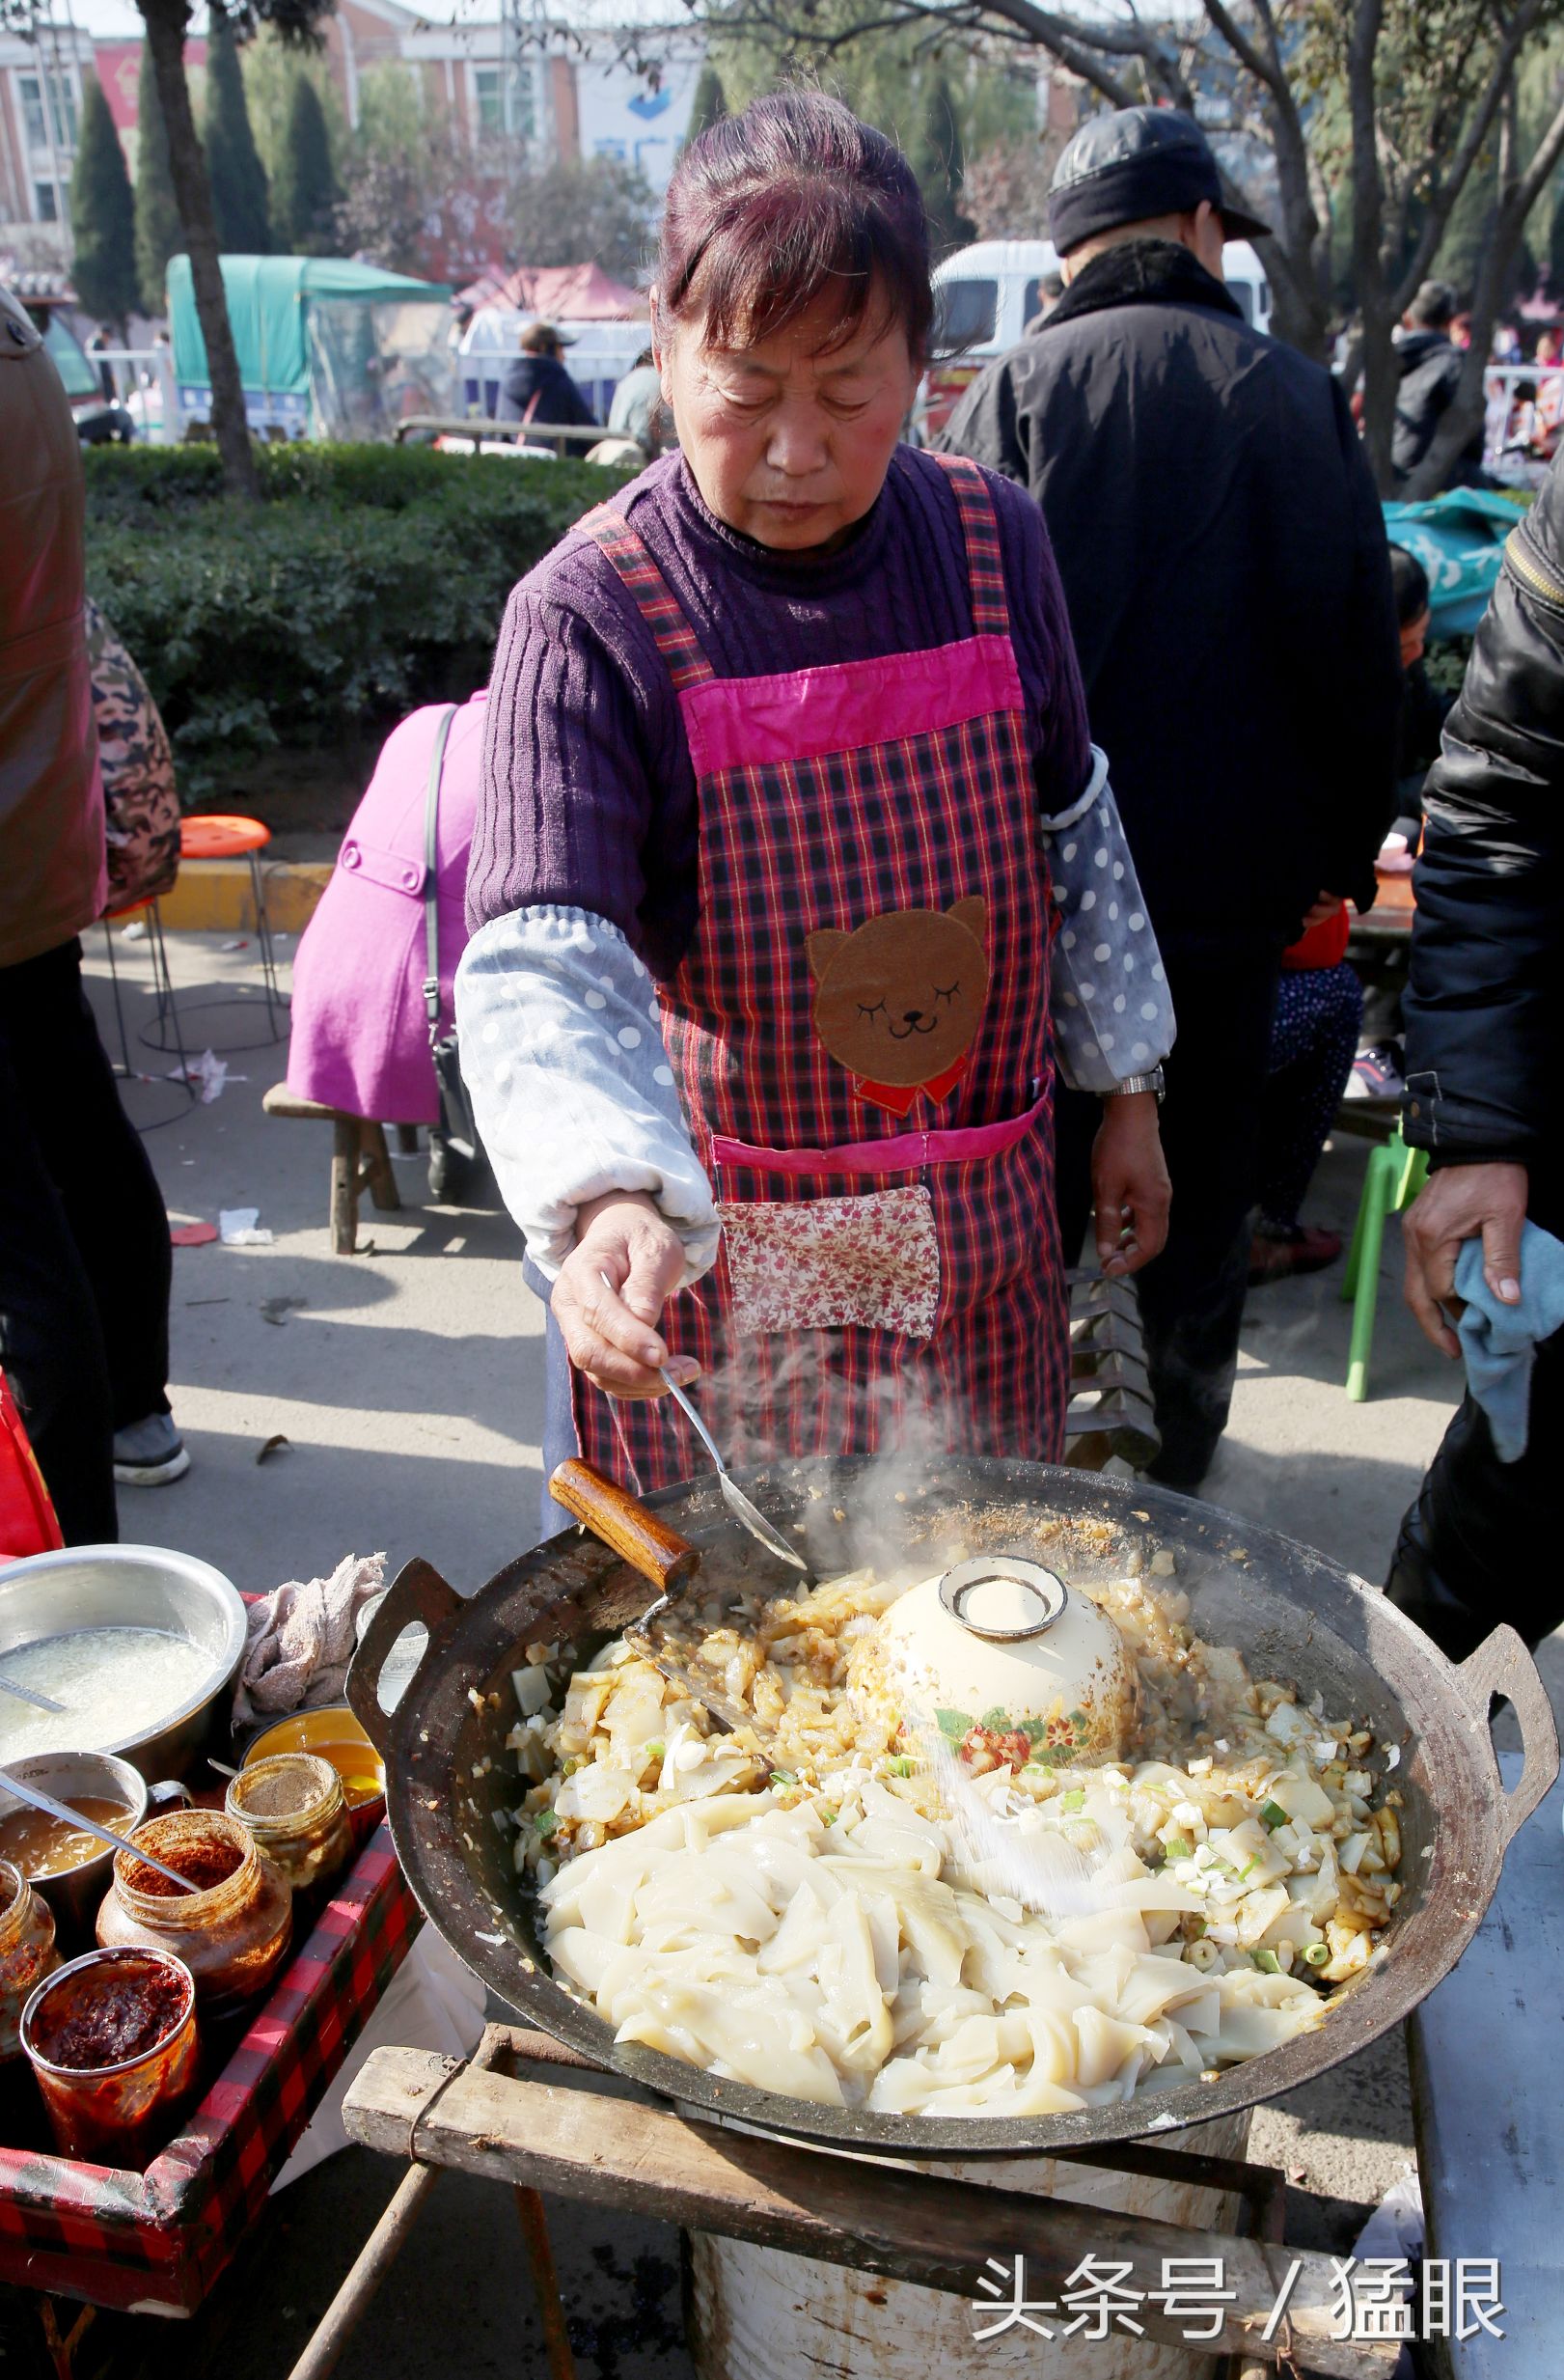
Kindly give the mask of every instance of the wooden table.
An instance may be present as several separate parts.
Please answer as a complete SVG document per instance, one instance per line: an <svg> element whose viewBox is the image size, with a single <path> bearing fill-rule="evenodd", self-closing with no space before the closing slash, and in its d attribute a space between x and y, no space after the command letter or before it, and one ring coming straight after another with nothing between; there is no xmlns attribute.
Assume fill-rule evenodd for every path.
<svg viewBox="0 0 1564 2380"><path fill-rule="evenodd" d="M1189 2181L1237 2196L1244 2210L1236 2231L1198 2229L1008 2190L953 2187L947 2175L837 2154L689 2117L541 2034L495 2024L470 2062L386 2047L370 2058L343 2103L344 2124L355 2142L409 2163L409 2172L290 2379L326 2380L408 2232L438 2172L452 2168L514 2189L544 2320L552 2380L569 2380L572 2367L538 2195L543 2190L958 2295L982 2308L976 2281L994 2255L1025 2255L1028 2290L1061 2291L1086 2255L1124 2261L1146 2338L1184 2342L1187 2321L1159 2303L1165 2258L1221 2257L1230 2297L1210 2352L1226 2355L1231 2380L1259 2380L1275 2366L1342 2380L1389 2380L1400 2349L1396 2339L1334 2338L1341 2300L1335 2260L1283 2243L1285 2185L1279 2171L1143 2141L1075 2154L1074 2162ZM1262 2336L1291 2274L1285 2313L1269 2340Z"/></svg>
<svg viewBox="0 0 1564 2380"><path fill-rule="evenodd" d="M1438 2368L1451 2380L1552 2380L1564 2364L1564 2124L1560 2059L1564 2039L1564 1787L1561 1780L1522 1828L1509 1848L1498 1889L1476 1936L1454 1971L1414 2013L1408 2026L1414 2118L1430 2258L1499 2259L1503 2338L1479 2328L1469 2339L1440 2341ZM1520 1775L1521 1755L1504 1754L1499 1763L1507 1790Z"/></svg>

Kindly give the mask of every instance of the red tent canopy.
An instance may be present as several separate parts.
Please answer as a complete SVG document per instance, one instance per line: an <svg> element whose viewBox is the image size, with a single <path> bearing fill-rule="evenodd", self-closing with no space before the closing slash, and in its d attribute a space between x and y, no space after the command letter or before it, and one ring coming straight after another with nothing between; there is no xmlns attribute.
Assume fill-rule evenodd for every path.
<svg viewBox="0 0 1564 2380"><path fill-rule="evenodd" d="M474 309L495 306L550 319L578 321L633 319L647 314L645 295L614 279L595 261L587 263L557 267L518 267L504 278L486 274L459 292L456 303Z"/></svg>

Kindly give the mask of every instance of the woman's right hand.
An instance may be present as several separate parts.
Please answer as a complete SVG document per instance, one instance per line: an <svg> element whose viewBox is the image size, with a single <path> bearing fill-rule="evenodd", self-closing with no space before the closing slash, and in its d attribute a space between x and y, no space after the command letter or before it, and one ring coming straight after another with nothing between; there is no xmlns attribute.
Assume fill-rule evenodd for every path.
<svg viewBox="0 0 1564 2380"><path fill-rule="evenodd" d="M700 1367L690 1358L672 1359L656 1328L667 1298L683 1278L685 1259L682 1240L645 1193L612 1192L583 1207L577 1217L577 1242L555 1282L550 1303L572 1364L608 1394L623 1398L651 1398L665 1393L659 1370L667 1364L682 1387L698 1376Z"/></svg>

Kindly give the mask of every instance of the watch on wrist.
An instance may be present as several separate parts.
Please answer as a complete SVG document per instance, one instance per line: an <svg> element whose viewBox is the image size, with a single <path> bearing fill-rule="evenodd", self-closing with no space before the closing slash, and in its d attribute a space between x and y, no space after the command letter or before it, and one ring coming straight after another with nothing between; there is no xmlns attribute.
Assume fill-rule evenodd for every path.
<svg viewBox="0 0 1564 2380"><path fill-rule="evenodd" d="M1109 1098L1152 1093L1161 1106L1166 1093L1165 1068L1160 1064L1149 1071L1125 1077L1119 1080L1112 1091L1101 1094Z"/></svg>

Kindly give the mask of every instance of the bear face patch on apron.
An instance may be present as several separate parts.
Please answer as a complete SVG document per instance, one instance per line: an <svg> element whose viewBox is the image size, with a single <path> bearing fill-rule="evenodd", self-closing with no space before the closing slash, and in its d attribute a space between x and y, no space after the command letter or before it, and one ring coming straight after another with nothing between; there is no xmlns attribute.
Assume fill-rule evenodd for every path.
<svg viewBox="0 0 1564 2380"><path fill-rule="evenodd" d="M1052 1073L1048 1036L1049 879L991 496L975 465L941 457L961 512L974 634L946 647L765 678L720 680L642 539L608 508L585 521L641 608L674 681L697 777L700 816L698 928L675 979L658 987L665 1043L694 1144L717 1192L724 1240L714 1272L669 1303L663 1336L702 1365L706 1409L739 1457L864 1452L897 1441L915 1410L924 1441L1056 1460L1060 1448L1069 1354L1053 1198ZM645 1489L702 1467L665 1407L612 1400L576 1375L574 1410L584 1453Z"/></svg>

